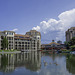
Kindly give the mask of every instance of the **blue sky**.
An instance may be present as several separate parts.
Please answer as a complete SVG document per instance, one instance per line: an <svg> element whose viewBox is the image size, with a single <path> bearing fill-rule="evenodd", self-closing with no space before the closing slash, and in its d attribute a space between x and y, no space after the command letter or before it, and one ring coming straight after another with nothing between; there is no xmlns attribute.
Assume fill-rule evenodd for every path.
<svg viewBox="0 0 75 75"><path fill-rule="evenodd" d="M75 0L0 0L0 31L7 30L12 30L16 29L16 32L22 34L20 33L25 34L25 32L26 32L32 29L32 28L34 29L33 27L35 27L39 26L41 22L46 21L46 23L49 19L53 18L51 19L59 20L59 17L58 16L63 12L71 10L75 8ZM37 30L41 32L42 34L42 43L47 43L53 39L55 38L51 37L52 35L52 34L49 36L48 36L45 38L43 38L44 35L48 35L50 31L49 30L48 34L43 33L41 30L38 30L36 27L36 31ZM65 38L62 40L63 39L58 39L63 41L65 40ZM54 33L57 31L53 31ZM47 38L48 37L48 40ZM49 38L50 37L52 38Z"/></svg>

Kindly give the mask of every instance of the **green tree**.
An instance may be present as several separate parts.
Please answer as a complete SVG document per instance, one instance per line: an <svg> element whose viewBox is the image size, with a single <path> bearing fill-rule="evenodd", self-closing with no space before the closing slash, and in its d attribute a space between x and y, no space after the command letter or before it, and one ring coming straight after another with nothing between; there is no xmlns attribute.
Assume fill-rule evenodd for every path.
<svg viewBox="0 0 75 75"><path fill-rule="evenodd" d="M67 49L71 48L70 47L70 46L69 42L65 41L64 43Z"/></svg>
<svg viewBox="0 0 75 75"><path fill-rule="evenodd" d="M66 67L69 72L73 74L75 74L75 55L68 54L70 55L67 55L66 63Z"/></svg>
<svg viewBox="0 0 75 75"><path fill-rule="evenodd" d="M7 48L8 48L8 41L6 37L4 37L2 41L2 46L4 50Z"/></svg>
<svg viewBox="0 0 75 75"><path fill-rule="evenodd" d="M75 45L73 45L72 47L71 45L71 50L73 50L74 52L75 48Z"/></svg>
<svg viewBox="0 0 75 75"><path fill-rule="evenodd" d="M1 68L3 72L4 70L4 73L8 64L8 59L6 55L4 54L5 55L1 55Z"/></svg>
<svg viewBox="0 0 75 75"><path fill-rule="evenodd" d="M69 42L70 46L71 46L75 45L75 37L73 37Z"/></svg>

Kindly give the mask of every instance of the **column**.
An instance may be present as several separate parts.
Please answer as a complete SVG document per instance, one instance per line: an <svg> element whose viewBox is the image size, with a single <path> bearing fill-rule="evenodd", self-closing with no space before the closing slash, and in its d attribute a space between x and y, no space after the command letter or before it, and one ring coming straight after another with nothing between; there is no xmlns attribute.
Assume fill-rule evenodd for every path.
<svg viewBox="0 0 75 75"><path fill-rule="evenodd" d="M1 53L0 55L0 67L1 65Z"/></svg>

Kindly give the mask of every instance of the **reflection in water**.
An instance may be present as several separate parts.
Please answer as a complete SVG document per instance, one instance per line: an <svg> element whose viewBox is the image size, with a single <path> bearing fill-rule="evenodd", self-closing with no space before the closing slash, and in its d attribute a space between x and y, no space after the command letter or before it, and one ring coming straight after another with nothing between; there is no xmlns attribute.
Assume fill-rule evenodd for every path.
<svg viewBox="0 0 75 75"><path fill-rule="evenodd" d="M0 54L0 75L6 74L4 75L11 75L9 74L14 75L75 75L75 55L66 55L68 56L61 54L53 54L55 55L51 54L53 55L43 54L41 56L41 52L38 52L34 51L36 52L23 53L11 54Z"/></svg>
<svg viewBox="0 0 75 75"><path fill-rule="evenodd" d="M35 71L39 70L41 66L41 53L39 52L31 52L27 53L23 53L11 54L3 54L5 55L0 54L0 70L4 72L7 72L14 71L15 68L20 67L25 67L25 68L30 70Z"/></svg>
<svg viewBox="0 0 75 75"><path fill-rule="evenodd" d="M70 73L75 74L75 55L67 55L66 65L67 69Z"/></svg>
<svg viewBox="0 0 75 75"><path fill-rule="evenodd" d="M1 65L0 69L4 71L5 71L6 68L8 63L8 59L6 55L1 55L2 57L1 58L1 62L0 67Z"/></svg>
<svg viewBox="0 0 75 75"><path fill-rule="evenodd" d="M74 74L71 72L70 74L66 67L67 63L66 65L66 59L67 61L66 56L65 54L58 54L52 55L54 54L51 55L43 54L43 56L41 60L44 62L42 63L46 62L47 64L48 65L42 64L42 66L41 64L42 68L39 74L40 75L75 75L75 74ZM73 70L75 70L74 67ZM44 69L44 67L45 67L45 68Z"/></svg>

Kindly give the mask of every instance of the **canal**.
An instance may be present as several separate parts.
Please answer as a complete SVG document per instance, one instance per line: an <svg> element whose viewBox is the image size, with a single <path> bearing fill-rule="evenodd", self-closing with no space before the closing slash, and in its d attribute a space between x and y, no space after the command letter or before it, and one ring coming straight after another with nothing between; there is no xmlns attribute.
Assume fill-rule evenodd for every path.
<svg viewBox="0 0 75 75"><path fill-rule="evenodd" d="M40 52L30 52L26 53L22 53L10 54L0 54L0 75L75 75L75 55L65 54L45 54L44 52L44 54Z"/></svg>

